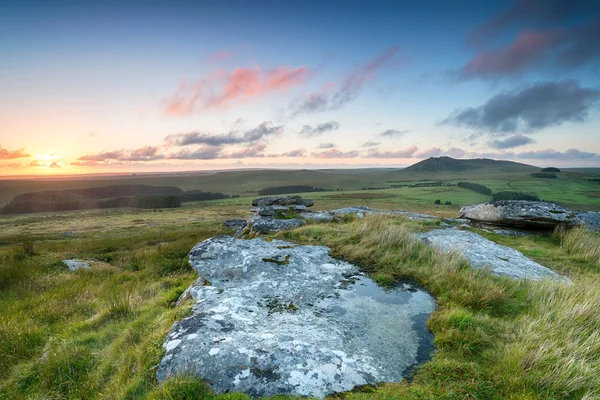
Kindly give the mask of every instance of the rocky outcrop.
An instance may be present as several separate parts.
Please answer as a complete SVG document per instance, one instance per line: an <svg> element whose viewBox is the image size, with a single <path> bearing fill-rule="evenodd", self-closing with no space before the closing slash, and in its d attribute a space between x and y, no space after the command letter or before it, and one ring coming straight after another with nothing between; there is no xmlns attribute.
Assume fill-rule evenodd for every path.
<svg viewBox="0 0 600 400"><path fill-rule="evenodd" d="M488 266L493 274L512 278L538 280L546 278L557 278L566 279L549 269L531 260L515 249L497 244L473 232L456 229L445 229L441 230L434 230L418 235L426 243L438 247L444 251L451 252L457 252L467 259L473 268L480 269Z"/></svg>
<svg viewBox="0 0 600 400"><path fill-rule="evenodd" d="M594 212L576 211L575 213L577 217L588 230L595 231L600 231L600 212Z"/></svg>
<svg viewBox="0 0 600 400"><path fill-rule="evenodd" d="M256 199L252 201L252 206L258 207L265 206L271 206L275 205L282 206L288 206L301 205L306 207L310 207L314 205L314 200L304 199L300 196L279 196L275 197L265 197Z"/></svg>
<svg viewBox="0 0 600 400"><path fill-rule="evenodd" d="M331 393L347 391L357 386L385 381L400 381L409 367L430 356L432 336L425 327L425 322L435 305L432 296L407 284L385 292L361 274L355 266L329 257L329 248L321 246L297 246L285 241L241 240L230 237L214 237L196 245L189 254L190 264L211 285L195 284L188 290L194 300L193 315L174 324L163 345L166 351L157 373L158 380L162 381L176 374L193 374L206 380L216 392L244 392L253 397L286 394L321 398Z"/></svg>
<svg viewBox="0 0 600 400"><path fill-rule="evenodd" d="M238 219L230 219L232 220L227 220L223 222L223 226L232 230L237 230L246 226L246 220Z"/></svg>
<svg viewBox="0 0 600 400"><path fill-rule="evenodd" d="M464 207L459 212L459 217L475 221L489 223L489 224L541 229L552 229L561 223L570 226L582 223L573 212L552 202L533 201L501 200Z"/></svg>
<svg viewBox="0 0 600 400"><path fill-rule="evenodd" d="M305 222L302 220L297 218L289 219L260 218L259 218L252 223L251 228L251 233L265 234L274 233L296 228L302 226Z"/></svg>

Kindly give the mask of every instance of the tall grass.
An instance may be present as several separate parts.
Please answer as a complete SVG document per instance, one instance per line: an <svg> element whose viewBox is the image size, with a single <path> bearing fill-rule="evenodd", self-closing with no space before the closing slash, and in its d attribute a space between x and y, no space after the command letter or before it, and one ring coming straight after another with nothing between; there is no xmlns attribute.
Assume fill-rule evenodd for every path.
<svg viewBox="0 0 600 400"><path fill-rule="evenodd" d="M595 265L596 267L600 267L600 235L592 233L582 228L577 228L567 231L558 232L561 242L561 246L572 256Z"/></svg>
<svg viewBox="0 0 600 400"><path fill-rule="evenodd" d="M335 255L360 264L381 282L391 284L404 279L416 281L434 294L439 306L427 324L435 335L437 351L433 359L417 372L411 385L389 385L373 394L353 394L352 398L472 398L565 399L596 398L600 396L600 275L589 265L597 262L593 248L597 248L598 236L589 232L574 230L565 233L561 246L545 256L565 261L564 251L576 258L584 256L587 264L575 259L569 268L581 267L572 285L552 281L526 282L493 276L484 270L473 270L460 256L440 252L421 243L414 234L423 227L406 220L377 216L369 216L346 226L330 227L304 227L281 235L289 239L307 243L323 242L331 246ZM544 244L551 246L552 239ZM581 244L579 251L575 246Z"/></svg>

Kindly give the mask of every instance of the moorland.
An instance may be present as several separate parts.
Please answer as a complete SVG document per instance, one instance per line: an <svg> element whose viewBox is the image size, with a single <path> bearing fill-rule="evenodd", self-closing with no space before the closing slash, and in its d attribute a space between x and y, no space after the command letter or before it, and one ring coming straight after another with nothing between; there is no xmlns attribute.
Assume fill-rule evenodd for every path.
<svg viewBox="0 0 600 400"><path fill-rule="evenodd" d="M200 377L184 376L157 383L155 371L164 353L163 340L174 322L191 313L192 302L188 300L176 305L178 298L197 277L187 262L188 251L201 240L232 232L222 227L223 220L247 218L250 203L262 189L303 185L320 190L301 194L316 201L314 208L326 210L358 204L384 210L401 209L454 218L462 206L489 201L497 192L512 191L527 193L574 210L600 211L600 169L563 169L553 178L535 176L541 168L522 164L484 160L455 160L444 158L424 161L407 169L317 170L250 170L229 172L133 175L60 179L9 179L0 181L0 206L25 193L123 185L173 186L185 191L219 192L231 197L216 200L184 201L175 208L110 208L1 215L0 223L0 398L15 399L246 399L246 395L234 393L215 395ZM434 335L435 352L431 360L415 368L407 381L360 388L337 397L358 399L419 398L426 399L562 399L596 398L600 397L600 234L578 228L522 237L503 236L477 228L472 230L493 241L519 250L529 258L569 278L572 283L519 281L490 274L488 270L474 270L459 255L442 253L419 242L413 234L440 227L441 221L413 221L403 217L368 215L363 219L349 217L333 223L309 223L302 227L270 236L298 243L330 246L333 256L356 263L378 283L387 287L406 280L416 283L436 297L437 309L426 324ZM61 260L73 258L95 260L90 270L69 271ZM490 195L464 186L459 181L488 187Z"/></svg>

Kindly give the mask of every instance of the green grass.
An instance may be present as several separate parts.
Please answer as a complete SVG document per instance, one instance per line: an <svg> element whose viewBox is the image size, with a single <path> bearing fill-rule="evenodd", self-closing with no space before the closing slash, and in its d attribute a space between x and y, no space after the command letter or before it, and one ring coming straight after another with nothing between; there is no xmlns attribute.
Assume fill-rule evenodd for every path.
<svg viewBox="0 0 600 400"><path fill-rule="evenodd" d="M189 204L176 210L104 210L19 216L0 218L0 380L0 399L246 399L241 393L216 396L200 378L180 377L158 384L154 374L163 354L162 342L173 323L190 313L190 299L177 308L174 304L186 287L198 276L187 264L187 252L199 241L224 232L219 224L225 219L247 216L249 206L246 198ZM440 253L414 240L414 233L434 226L405 219L367 216L363 221L348 216L338 223L312 224L278 235L293 242L331 246L335 256L357 263L382 285L392 285L404 279L416 282L434 294L439 306L427 324L435 335L436 352L432 360L417 370L409 383L384 384L375 389L359 389L338 397L358 399L420 398L425 399L575 399L600 397L600 340L598 328L600 321L600 235L579 230L522 238L506 237L480 231L492 240L519 249L533 259L571 277L573 285L519 282L472 269L459 256ZM316 194L318 209L336 208L359 203L382 208L405 208L452 215L458 206L433 206L425 196L437 197L436 188L402 188L372 193L390 193L394 196L356 199L352 191L347 197L325 199L329 193ZM68 258L95 259L92 269L69 272L61 260ZM448 188L458 204L477 193L459 188ZM63 236L63 231L76 231L76 236Z"/></svg>
<svg viewBox="0 0 600 400"><path fill-rule="evenodd" d="M441 253L422 244L415 239L413 233L424 228L418 224L404 220L370 216L363 220L344 225L315 225L280 234L285 238L302 243L331 245L335 256L360 264L381 284L392 284L405 279L417 282L435 295L439 306L427 324L435 335L436 352L432 360L417 371L411 383L388 384L369 394L353 393L346 398L403 398L559 399L597 398L600 394L600 332L597 325L600 320L600 274L596 259L586 259L574 255L569 243L585 238L587 244L597 249L600 245L600 235L571 230L560 237L520 238L522 248L533 247L536 239L544 252L537 257L554 264L563 263L562 271L569 274L574 283L569 285L553 282L522 282L490 275L484 270L475 271L456 255Z"/></svg>

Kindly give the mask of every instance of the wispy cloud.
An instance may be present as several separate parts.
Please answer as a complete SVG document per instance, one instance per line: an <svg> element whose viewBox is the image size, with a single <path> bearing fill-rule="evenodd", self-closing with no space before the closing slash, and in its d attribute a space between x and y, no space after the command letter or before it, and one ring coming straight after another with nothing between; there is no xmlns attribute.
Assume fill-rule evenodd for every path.
<svg viewBox="0 0 600 400"><path fill-rule="evenodd" d="M176 116L189 115L204 109L218 107L225 107L235 104L251 101L275 92L283 91L303 83L311 76L311 71L307 66L297 67L282 66L272 69L264 69L259 66L252 68L237 68L231 71L218 69L190 84L183 83L169 101L165 109L167 115Z"/></svg>
<svg viewBox="0 0 600 400"><path fill-rule="evenodd" d="M375 147L381 144L380 142L371 141L367 141L361 145L362 148L366 148Z"/></svg>
<svg viewBox="0 0 600 400"><path fill-rule="evenodd" d="M329 142L323 142L319 144L317 148L322 149L327 149L334 148L336 147L335 143Z"/></svg>
<svg viewBox="0 0 600 400"><path fill-rule="evenodd" d="M381 152L373 149L368 152L367 157L374 158L413 158L413 156L418 150L416 146L413 146L408 148L399 150Z"/></svg>
<svg viewBox="0 0 600 400"><path fill-rule="evenodd" d="M78 158L77 161L83 161L100 162L112 160L125 161L150 161L163 159L164 155L157 152L161 149L157 146L146 146L133 150L117 150L85 155Z"/></svg>
<svg viewBox="0 0 600 400"><path fill-rule="evenodd" d="M410 132L410 130L402 130L394 129L390 129L380 133L380 136L387 137L401 137Z"/></svg>
<svg viewBox="0 0 600 400"><path fill-rule="evenodd" d="M5 149L0 146L0 159L2 160L13 159L26 158L31 157L31 154L26 153L24 149L25 148L23 148L16 150L9 150Z"/></svg>
<svg viewBox="0 0 600 400"><path fill-rule="evenodd" d="M481 106L474 108L460 109L441 123L503 134L508 134L516 131L529 132L537 131L550 126L560 125L566 122L583 122L588 116L590 106L600 98L600 90L581 87L576 79L559 82L538 82L522 89L504 92L494 96Z"/></svg>
<svg viewBox="0 0 600 400"><path fill-rule="evenodd" d="M181 134L168 135L165 139L167 142L179 146L183 146L201 144L216 146L235 144L250 143L256 142L267 137L279 135L284 131L285 126L282 125L276 126L271 122L267 121L254 128L241 133L234 131L228 133L215 135L206 133L193 132Z"/></svg>
<svg viewBox="0 0 600 400"><path fill-rule="evenodd" d="M600 43L597 39L600 35L600 3L588 0L518 0L512 7L475 29L468 37L468 42L476 47L480 47L506 34L510 28L525 26L512 42L478 53L464 66L453 74L459 79L469 79L477 77L487 79L496 79L520 74L526 70L537 67L568 69L578 67L591 61L600 59ZM571 21L584 21L573 25ZM588 16L594 16L591 20Z"/></svg>
<svg viewBox="0 0 600 400"><path fill-rule="evenodd" d="M357 151L352 151L344 152L338 149L331 149L326 151L313 153L312 154L313 157L324 159L347 158L354 158L358 157L360 153Z"/></svg>
<svg viewBox="0 0 600 400"><path fill-rule="evenodd" d="M327 132L339 129L339 123L335 121L331 121L319 124L314 126L308 125L304 125L300 131L300 135L307 137L312 137L319 136Z"/></svg>
<svg viewBox="0 0 600 400"><path fill-rule="evenodd" d="M308 113L339 109L356 98L365 84L374 78L374 73L384 65L390 62L399 50L397 47L392 47L366 64L357 68L345 77L339 85L329 85L319 92L312 93L300 100L293 102L290 106L292 116Z"/></svg>
<svg viewBox="0 0 600 400"><path fill-rule="evenodd" d="M503 140L495 140L488 142L489 146L495 149L505 149L518 147L536 142L533 139L521 134L517 134L509 137Z"/></svg>

